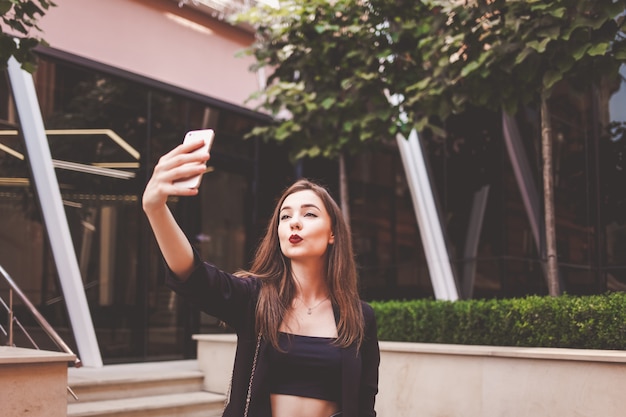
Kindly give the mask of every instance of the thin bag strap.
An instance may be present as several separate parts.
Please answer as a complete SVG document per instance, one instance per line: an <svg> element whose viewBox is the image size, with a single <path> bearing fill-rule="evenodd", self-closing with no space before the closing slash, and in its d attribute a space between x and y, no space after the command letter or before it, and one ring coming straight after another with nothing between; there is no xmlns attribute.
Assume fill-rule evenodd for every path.
<svg viewBox="0 0 626 417"><path fill-rule="evenodd" d="M247 392L245 409L244 412L244 417L248 417L249 404L250 404L253 380L255 373L260 346L261 340L261 333L259 333L257 339L256 347L254 356L250 378Z"/></svg>
<svg viewBox="0 0 626 417"><path fill-rule="evenodd" d="M252 384L256 368L257 360L259 352L262 335L259 332L257 339L256 347L252 365L251 374L247 391L246 399L246 403L243 417L248 417L249 403L250 403L251 395ZM227 391L223 411L224 412L226 408L230 401L231 392L232 388L232 383L233 379L231 375L231 379Z"/></svg>

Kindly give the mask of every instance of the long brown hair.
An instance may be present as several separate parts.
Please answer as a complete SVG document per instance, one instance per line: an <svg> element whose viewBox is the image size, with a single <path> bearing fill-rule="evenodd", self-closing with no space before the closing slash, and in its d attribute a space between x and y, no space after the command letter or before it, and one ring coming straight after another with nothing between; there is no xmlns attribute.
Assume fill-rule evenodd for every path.
<svg viewBox="0 0 626 417"><path fill-rule="evenodd" d="M360 346L363 338L363 317L357 285L357 273L352 244L351 232L342 215L341 210L326 188L308 179L300 179L287 188L279 199L273 213L264 236L258 246L250 270L244 272L263 280L256 310L256 327L268 341L278 348L278 330L296 293L296 286L291 271L289 259L284 256L281 250L278 235L278 227L281 206L286 198L293 193L310 189L321 199L331 219L331 229L335 237L333 244L328 246L326 256L326 270L325 279L329 290L331 302L339 309L340 317L337 328L338 332L337 346L346 347L354 343Z"/></svg>

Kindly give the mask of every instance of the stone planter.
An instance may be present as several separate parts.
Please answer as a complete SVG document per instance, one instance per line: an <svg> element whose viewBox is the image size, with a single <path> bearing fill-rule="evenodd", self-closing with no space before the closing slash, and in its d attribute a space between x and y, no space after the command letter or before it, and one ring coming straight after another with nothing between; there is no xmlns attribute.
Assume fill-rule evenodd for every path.
<svg viewBox="0 0 626 417"><path fill-rule="evenodd" d="M624 417L623 389L626 384L626 351L621 351L452 345L380 341L381 357L379 391L375 408L380 417L545 417L561 416L592 417ZM205 375L205 389L224 394L230 378L236 339L235 335L197 335L199 364Z"/></svg>
<svg viewBox="0 0 626 417"><path fill-rule="evenodd" d="M7 417L62 417L67 416L67 400L68 364L76 359L74 355L64 353L4 346L0 346L0 416Z"/></svg>

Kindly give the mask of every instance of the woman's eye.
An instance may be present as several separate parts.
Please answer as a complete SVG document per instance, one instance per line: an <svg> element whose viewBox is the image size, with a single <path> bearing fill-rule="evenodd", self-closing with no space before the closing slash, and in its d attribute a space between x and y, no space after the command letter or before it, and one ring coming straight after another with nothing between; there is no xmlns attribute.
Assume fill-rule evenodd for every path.
<svg viewBox="0 0 626 417"><path fill-rule="evenodd" d="M289 219L290 217L290 216L285 214L281 216L280 215L280 219L281 221Z"/></svg>
<svg viewBox="0 0 626 417"><path fill-rule="evenodd" d="M311 212L307 212L306 214L305 212L305 216L312 217L317 217L317 215L316 214Z"/></svg>

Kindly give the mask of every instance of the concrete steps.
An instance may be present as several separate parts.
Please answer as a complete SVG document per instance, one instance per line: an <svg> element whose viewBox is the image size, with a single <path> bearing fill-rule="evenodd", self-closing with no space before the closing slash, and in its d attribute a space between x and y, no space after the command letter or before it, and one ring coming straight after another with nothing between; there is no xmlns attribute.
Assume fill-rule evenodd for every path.
<svg viewBox="0 0 626 417"><path fill-rule="evenodd" d="M90 416L107 417L111 416L154 417L219 417L222 413L223 398L218 395L206 392L196 392L153 396L149 396L112 400L95 401L83 403L68 404L68 417L85 417Z"/></svg>
<svg viewBox="0 0 626 417"><path fill-rule="evenodd" d="M68 368L68 385L77 396L78 401L68 394L67 417L127 417L197 417L217 417L221 415L225 397L221 394L211 393L203 390L204 375L199 369L196 360L107 365L102 368Z"/></svg>

